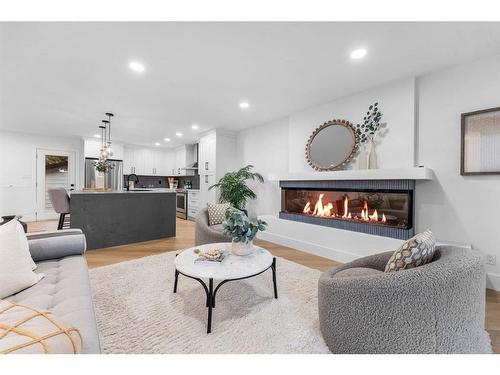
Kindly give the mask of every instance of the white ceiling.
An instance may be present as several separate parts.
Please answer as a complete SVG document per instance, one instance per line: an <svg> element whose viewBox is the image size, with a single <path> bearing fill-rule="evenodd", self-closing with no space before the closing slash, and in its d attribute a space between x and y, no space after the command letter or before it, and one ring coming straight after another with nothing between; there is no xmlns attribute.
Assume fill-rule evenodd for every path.
<svg viewBox="0 0 500 375"><path fill-rule="evenodd" d="M216 127L237 130L266 122L309 107L398 78L421 74L463 62L500 53L500 23L197 23L0 23L0 128L44 134L90 136L98 132L97 127L107 111L114 112L113 131L115 140L151 146L166 137L172 138L171 145L179 144L174 132L183 131L183 141L195 140L197 135L190 127L193 122L200 126L199 132ZM364 46L368 51L366 58L359 61L349 60L350 50ZM130 60L140 60L147 68L143 74L134 73L127 67ZM242 111L237 104L244 99L251 104L250 110Z"/></svg>

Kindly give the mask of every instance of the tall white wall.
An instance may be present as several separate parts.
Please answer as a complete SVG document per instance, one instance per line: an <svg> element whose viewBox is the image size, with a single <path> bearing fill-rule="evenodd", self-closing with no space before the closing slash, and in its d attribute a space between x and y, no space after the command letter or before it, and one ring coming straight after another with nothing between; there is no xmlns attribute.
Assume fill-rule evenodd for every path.
<svg viewBox="0 0 500 375"><path fill-rule="evenodd" d="M414 167L414 133L415 129L414 124L415 89L413 77L393 82L350 96L332 101L323 105L290 115L289 134L289 162L290 172L312 171L307 163L304 154L306 143L315 128L327 121L333 119L345 119L355 124L363 122L363 118L370 105L377 102L383 114L382 121L387 123L386 134L377 141L376 147L380 168ZM350 167L355 166L353 162Z"/></svg>
<svg viewBox="0 0 500 375"><path fill-rule="evenodd" d="M500 238L499 223L500 201L500 176L460 176L460 113L500 106L500 55L493 58L474 62L424 76L417 81L419 95L418 150L418 163L433 168L436 178L433 182L418 184L416 199L417 230L430 228L438 238L471 244L476 249L484 253L496 254L497 266L486 266L489 273L488 283L500 291Z"/></svg>
<svg viewBox="0 0 500 375"><path fill-rule="evenodd" d="M76 173L76 188L82 187L83 171L83 142L82 138L58 137L12 132L0 131L0 215L15 214L22 214L26 220L34 220L36 209L36 150L40 149L64 151L75 151Z"/></svg>
<svg viewBox="0 0 500 375"><path fill-rule="evenodd" d="M237 138L237 143L238 159L241 167L250 164L254 165L256 171L262 174L265 179L268 174L277 173L288 170L288 117L257 127L244 130L238 133ZM248 206L249 214L270 214L277 213L280 209L280 191L278 183L266 180L264 184L254 184L255 191L259 199L249 202Z"/></svg>

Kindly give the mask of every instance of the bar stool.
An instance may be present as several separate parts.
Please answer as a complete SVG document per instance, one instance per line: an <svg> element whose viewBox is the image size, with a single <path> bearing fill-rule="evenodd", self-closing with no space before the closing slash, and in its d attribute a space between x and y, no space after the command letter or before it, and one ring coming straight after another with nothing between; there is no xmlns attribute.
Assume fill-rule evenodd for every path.
<svg viewBox="0 0 500 375"><path fill-rule="evenodd" d="M70 198L65 188L58 188L56 189L48 189L48 194L51 201L53 207L56 213L60 214L58 226L58 230L65 228L63 227L70 228L69 222L65 223L66 215L70 215Z"/></svg>

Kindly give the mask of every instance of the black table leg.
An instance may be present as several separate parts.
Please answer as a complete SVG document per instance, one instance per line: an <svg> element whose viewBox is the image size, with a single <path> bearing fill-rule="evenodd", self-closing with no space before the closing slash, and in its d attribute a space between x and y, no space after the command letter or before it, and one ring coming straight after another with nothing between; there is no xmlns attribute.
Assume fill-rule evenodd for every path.
<svg viewBox="0 0 500 375"><path fill-rule="evenodd" d="M276 258L273 258L273 262L271 267L272 269L273 278L274 290L274 296L276 300L278 297L277 289L276 272Z"/></svg>
<svg viewBox="0 0 500 375"><path fill-rule="evenodd" d="M175 276L174 287L173 293L176 293L177 291L178 280L179 272L176 268L175 272Z"/></svg>
<svg viewBox="0 0 500 375"><path fill-rule="evenodd" d="M208 317L207 330L207 334L211 333L212 317L213 296L213 280L211 277L209 280L209 287L208 300L209 298L208 305Z"/></svg>
<svg viewBox="0 0 500 375"><path fill-rule="evenodd" d="M276 275L277 271L276 262L276 258L273 257L272 265L260 272L256 274L250 276L234 279L229 279L221 281L214 290L214 282L213 278L209 278L209 283L208 287L202 279L186 275L180 272L176 268L175 272L174 293L177 291L178 277L180 273L199 282L205 290L207 298L206 305L208 309L207 330L207 334L211 334L212 322L212 318L213 308L215 308L215 297L218 290L222 285L228 282L232 281L241 280L256 276L266 271L271 268L273 275L274 298L277 299L278 298L277 287Z"/></svg>

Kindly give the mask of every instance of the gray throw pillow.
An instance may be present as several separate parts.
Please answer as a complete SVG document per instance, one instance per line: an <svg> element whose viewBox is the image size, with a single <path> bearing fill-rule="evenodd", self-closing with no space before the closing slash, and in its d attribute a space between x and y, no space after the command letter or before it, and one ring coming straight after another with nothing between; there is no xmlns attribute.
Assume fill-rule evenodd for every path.
<svg viewBox="0 0 500 375"><path fill-rule="evenodd" d="M431 230L426 231L418 234L408 240L397 250L394 253L389 260L385 268L385 273L390 272L413 268L429 263L433 258L435 251L435 246L436 242Z"/></svg>
<svg viewBox="0 0 500 375"><path fill-rule="evenodd" d="M231 206L229 203L216 204L208 202L207 205L208 212L209 226L220 224L225 220L225 213L227 209Z"/></svg>

